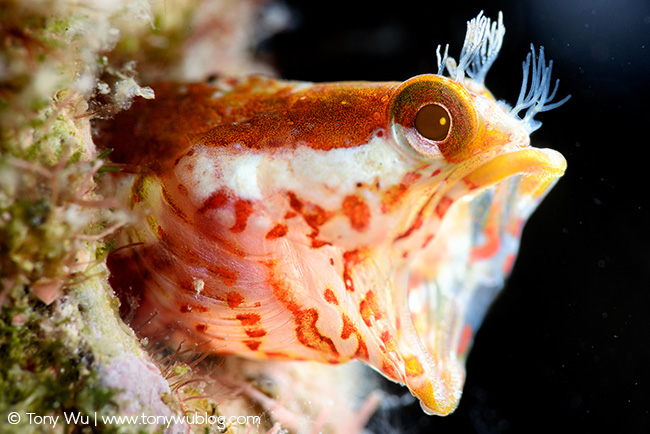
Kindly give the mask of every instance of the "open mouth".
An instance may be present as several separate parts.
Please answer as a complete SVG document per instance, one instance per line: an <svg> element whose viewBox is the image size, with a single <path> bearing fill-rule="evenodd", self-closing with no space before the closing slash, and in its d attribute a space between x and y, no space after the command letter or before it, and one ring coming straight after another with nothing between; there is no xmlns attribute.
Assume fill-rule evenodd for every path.
<svg viewBox="0 0 650 434"><path fill-rule="evenodd" d="M522 228L529 216L554 183L565 172L566 162L562 155L555 151L528 147L497 156L464 176L452 188L451 194L458 197L447 211L433 241L411 267L405 306L401 309L403 340L411 342L407 351L419 360L431 381L434 399L422 400L424 410L428 413L445 414L453 411L460 397L464 380L464 365L474 334L480 325L487 310L504 285L517 253ZM408 368L406 382L415 395L423 386L419 379L409 379Z"/></svg>

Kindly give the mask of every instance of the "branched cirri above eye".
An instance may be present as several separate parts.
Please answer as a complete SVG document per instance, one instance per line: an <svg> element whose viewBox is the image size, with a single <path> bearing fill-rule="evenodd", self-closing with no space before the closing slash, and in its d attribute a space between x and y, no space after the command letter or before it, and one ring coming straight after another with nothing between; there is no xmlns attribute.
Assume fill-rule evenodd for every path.
<svg viewBox="0 0 650 434"><path fill-rule="evenodd" d="M535 54L534 46L531 43L531 51L527 56L522 65L523 69L523 82L517 102L510 112L514 116L519 116L520 111L527 110L522 120L528 132L531 133L536 130L541 126L541 122L537 121L533 119L536 114L556 108L565 103L570 98L570 94L558 102L551 102L555 97L559 83L559 79L556 80L555 85L551 92L551 75L553 63L551 59L547 67L543 47L540 47L538 58ZM530 88L528 88L528 80L530 71L532 71L530 83Z"/></svg>
<svg viewBox="0 0 650 434"><path fill-rule="evenodd" d="M441 46L439 45L436 51L438 67L438 75L442 75L445 67L452 78L459 82L463 80L466 74L475 81L482 84L491 66L497 57L500 50L505 32L502 13L500 11L497 20L493 22L490 18L485 17L482 10L477 17L467 22L467 30L458 65L454 58L448 56L449 45L446 45L444 55L440 54Z"/></svg>

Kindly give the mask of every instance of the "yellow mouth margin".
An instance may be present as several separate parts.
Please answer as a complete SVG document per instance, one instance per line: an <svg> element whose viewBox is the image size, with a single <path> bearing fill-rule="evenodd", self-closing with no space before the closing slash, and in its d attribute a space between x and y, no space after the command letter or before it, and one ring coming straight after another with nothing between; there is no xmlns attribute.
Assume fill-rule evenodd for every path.
<svg viewBox="0 0 650 434"><path fill-rule="evenodd" d="M565 158L558 152L551 149L541 149L530 147L499 155L476 169L464 177L464 181L474 188L486 187L495 184L508 177L518 174L525 175L520 186L520 193L527 195L535 199L544 194L555 180L563 175L566 170L567 164Z"/></svg>

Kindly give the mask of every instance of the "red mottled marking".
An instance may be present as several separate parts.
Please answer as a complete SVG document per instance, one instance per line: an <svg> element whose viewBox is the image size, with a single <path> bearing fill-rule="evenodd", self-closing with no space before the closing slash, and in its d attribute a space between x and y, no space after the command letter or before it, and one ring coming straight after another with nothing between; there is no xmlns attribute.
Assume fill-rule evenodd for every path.
<svg viewBox="0 0 650 434"><path fill-rule="evenodd" d="M311 240L311 247L315 249L322 247L326 245L331 245L331 243L326 241L316 239L319 234L319 230L314 230L308 235L307 236L312 239Z"/></svg>
<svg viewBox="0 0 650 434"><path fill-rule="evenodd" d="M311 228L316 230L332 217L332 213L329 213L319 206L310 202L303 202L293 192L289 191L287 195L289 199L289 205L294 211L302 215L305 221Z"/></svg>
<svg viewBox="0 0 650 434"><path fill-rule="evenodd" d="M222 281L226 286L231 287L237 282L238 277L238 273L226 267L220 266L210 266L206 268L217 275Z"/></svg>
<svg viewBox="0 0 650 434"><path fill-rule="evenodd" d="M311 247L316 249L327 245L331 245L331 243L323 240L318 240L317 238L319 234L319 227L332 217L333 213L329 213L319 206L310 202L304 203L292 192L288 192L289 204L292 209L302 216L305 221L313 230L308 236L311 240Z"/></svg>
<svg viewBox="0 0 650 434"><path fill-rule="evenodd" d="M485 228L484 232L486 237L485 243L481 246L473 247L470 253L470 259L471 261L486 259L492 257L499 250L501 241L499 237L498 228L493 223Z"/></svg>
<svg viewBox="0 0 650 434"><path fill-rule="evenodd" d="M361 251L360 249L354 249L356 250L348 251L343 253L344 266L343 273L343 280L347 291L354 292L354 283L351 272L353 267L363 261L365 255Z"/></svg>
<svg viewBox="0 0 650 434"><path fill-rule="evenodd" d="M202 214L210 210L217 209L223 207L226 203L228 199L227 193L223 190L219 190L211 195L204 203L201 208L197 211Z"/></svg>
<svg viewBox="0 0 650 434"><path fill-rule="evenodd" d="M353 335L355 335L357 342L357 349L355 350L354 357L360 360L368 360L369 356L368 348L362 335L352 321L349 316L343 313L342 316L343 324L341 334L341 339L345 340L349 339Z"/></svg>
<svg viewBox="0 0 650 434"><path fill-rule="evenodd" d="M385 347L386 352L397 352L397 344L394 338L390 332L389 331L385 331L381 334L380 338Z"/></svg>
<svg viewBox="0 0 650 434"><path fill-rule="evenodd" d="M470 324L465 324L465 325L462 331L457 350L457 354L461 355L465 353L469 348L473 336L473 332L472 328Z"/></svg>
<svg viewBox="0 0 650 434"><path fill-rule="evenodd" d="M280 359L295 360L297 359L291 356L286 353L277 351L265 351L264 353L267 357L275 359Z"/></svg>
<svg viewBox="0 0 650 434"><path fill-rule="evenodd" d="M302 203L293 192L289 191L287 195L289 199L289 203L290 207L298 213L301 213L302 211L303 204Z"/></svg>
<svg viewBox="0 0 650 434"><path fill-rule="evenodd" d="M314 349L328 355L332 355L336 358L340 357L332 339L320 333L317 327L317 322L319 318L319 312L314 308L304 309L296 302L295 297L285 281L277 277L273 268L275 265L274 261L262 261L261 263L269 268L268 284L273 290L274 295L278 301L284 305L294 316L295 330L297 340L306 347ZM328 357L328 361L333 360Z"/></svg>
<svg viewBox="0 0 650 434"><path fill-rule="evenodd" d="M424 221L423 214L422 215L423 210L421 209L416 217L416 218L413 224L403 233L396 238L395 241L401 240L401 239L409 237L413 232L421 227Z"/></svg>
<svg viewBox="0 0 650 434"><path fill-rule="evenodd" d="M434 236L432 233L425 238L425 240L422 245L422 249L426 248L429 243L433 240Z"/></svg>
<svg viewBox="0 0 650 434"><path fill-rule="evenodd" d="M249 349L253 351L257 351L260 345L261 345L261 341L249 340L244 340L243 342Z"/></svg>
<svg viewBox="0 0 650 434"><path fill-rule="evenodd" d="M285 215L284 218L286 219L290 219L298 215L297 213L292 211L288 211Z"/></svg>
<svg viewBox="0 0 650 434"><path fill-rule="evenodd" d="M431 175L431 177L434 177L440 174L441 172L441 170L440 169L436 169Z"/></svg>
<svg viewBox="0 0 650 434"><path fill-rule="evenodd" d="M250 326L255 325L261 320L261 316L259 314L253 313L244 313L242 314L237 314L236 317L241 323L244 326Z"/></svg>
<svg viewBox="0 0 650 434"><path fill-rule="evenodd" d="M313 228L316 229L332 217L329 212L328 214L324 209L317 205L311 203L307 203L303 209L302 215L308 225Z"/></svg>
<svg viewBox="0 0 650 434"><path fill-rule="evenodd" d="M349 219L351 227L358 232L362 232L368 229L371 216L370 209L361 197L354 195L349 195L344 198L342 205L342 213Z"/></svg>
<svg viewBox="0 0 650 434"><path fill-rule="evenodd" d="M230 228L230 231L234 233L239 233L243 232L246 228L247 222L248 217L253 213L253 208L251 202L247 200L237 200L234 205L234 212L236 221L233 227Z"/></svg>
<svg viewBox="0 0 650 434"><path fill-rule="evenodd" d="M381 319L382 313L377 301L376 297L373 291L369 290L361 301L359 307L359 312L362 318L368 327L371 327L371 315L377 320Z"/></svg>
<svg viewBox="0 0 650 434"><path fill-rule="evenodd" d="M236 292L232 291L226 294L226 302L231 309L235 309L236 308L244 301L244 297L240 294Z"/></svg>
<svg viewBox="0 0 650 434"><path fill-rule="evenodd" d="M192 309L190 305L186 304L180 306L179 311L182 313L186 313L191 312Z"/></svg>
<svg viewBox="0 0 650 434"><path fill-rule="evenodd" d="M195 328L197 331L202 333L206 331L208 327L206 324L197 324L195 327Z"/></svg>
<svg viewBox="0 0 650 434"><path fill-rule="evenodd" d="M333 258L329 258L331 259L329 260L331 265L333 266L335 265L334 260Z"/></svg>
<svg viewBox="0 0 650 434"><path fill-rule="evenodd" d="M327 245L331 245L331 243L323 240L318 240L317 238L319 234L319 227L331 218L333 214L326 211L318 205L308 202L305 203L298 198L293 192L289 191L287 194L290 207L296 212L302 216L305 221L313 230L308 236L311 240L311 247L316 249Z"/></svg>
<svg viewBox="0 0 650 434"><path fill-rule="evenodd" d="M324 292L324 298L327 302L335 305L339 305L339 303L333 291L329 288L327 288Z"/></svg>
<svg viewBox="0 0 650 434"><path fill-rule="evenodd" d="M342 317L342 323L343 321L342 329L340 337L345 340L349 339L351 335L358 331L357 330L349 316L343 312Z"/></svg>
<svg viewBox="0 0 650 434"><path fill-rule="evenodd" d="M453 203L452 199L446 196L443 196L440 200L435 209L435 212L438 217L443 218L446 213L450 207Z"/></svg>
<svg viewBox="0 0 650 434"><path fill-rule="evenodd" d="M338 357L339 354L331 338L322 335L318 329L316 324L319 318L319 312L314 308L299 311L295 316L296 320L296 336L299 342L305 346L325 353L329 353Z"/></svg>
<svg viewBox="0 0 650 434"><path fill-rule="evenodd" d="M268 334L267 333L264 329L246 329L245 332L248 337L255 338L259 338L264 336Z"/></svg>
<svg viewBox="0 0 650 434"><path fill-rule="evenodd" d="M402 377L399 373L395 368L394 364L388 359L382 359L381 364L381 373L391 379L403 382Z"/></svg>
<svg viewBox="0 0 650 434"><path fill-rule="evenodd" d="M389 188L383 195L381 205L381 209L384 214L395 210L405 197L406 193L411 186L421 178L421 174L413 172L407 172L400 183Z"/></svg>
<svg viewBox="0 0 650 434"><path fill-rule="evenodd" d="M283 237L287 234L288 230L288 229L287 225L282 224L278 223L267 233L265 238L269 240L277 239L278 238Z"/></svg>

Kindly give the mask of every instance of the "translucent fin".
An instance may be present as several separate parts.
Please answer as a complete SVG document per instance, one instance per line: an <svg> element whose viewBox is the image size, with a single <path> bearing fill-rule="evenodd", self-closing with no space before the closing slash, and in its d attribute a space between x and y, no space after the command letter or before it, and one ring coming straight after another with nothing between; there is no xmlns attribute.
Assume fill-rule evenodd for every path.
<svg viewBox="0 0 650 434"><path fill-rule="evenodd" d="M505 30L502 13L499 11L498 20L494 22L489 18L485 17L482 10L478 16L467 23L467 30L463 47L457 64L454 58L448 57L448 45L446 46L444 56L440 55L441 46L437 47L438 75L443 74L445 67L452 78L462 82L466 75L482 85L486 75L497 56L501 48Z"/></svg>
<svg viewBox="0 0 650 434"><path fill-rule="evenodd" d="M537 121L533 119L536 114L556 108L565 103L570 98L570 94L558 102L551 102L555 97L559 83L559 78L556 82L551 92L551 76L553 61L550 60L547 67L543 47L540 47L539 56L536 56L534 47L531 43L531 51L527 56L522 65L523 69L523 81L517 102L511 110L511 115L518 116L521 111L526 110L525 115L521 118L529 134L536 130L541 126L541 122ZM530 79L530 88L528 85L528 78L532 70L532 75Z"/></svg>

